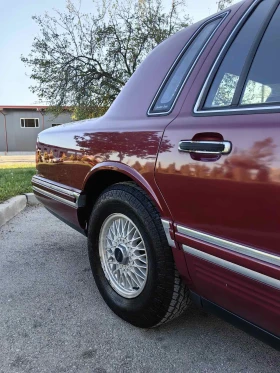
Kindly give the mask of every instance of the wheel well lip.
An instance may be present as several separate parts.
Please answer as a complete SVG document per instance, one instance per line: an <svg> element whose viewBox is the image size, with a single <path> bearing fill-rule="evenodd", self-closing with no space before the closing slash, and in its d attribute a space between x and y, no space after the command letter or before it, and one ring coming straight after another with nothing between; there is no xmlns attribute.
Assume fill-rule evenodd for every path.
<svg viewBox="0 0 280 373"><path fill-rule="evenodd" d="M131 179L148 193L153 200L157 206L160 212L166 211L167 207L168 206L164 206L165 201L158 197L157 193L155 191L144 177L137 171L133 168L125 164L117 162L110 161L106 162L103 162L94 166L88 173L84 181L82 190L85 191L87 183L91 177L99 172L104 171L114 171L123 174Z"/></svg>

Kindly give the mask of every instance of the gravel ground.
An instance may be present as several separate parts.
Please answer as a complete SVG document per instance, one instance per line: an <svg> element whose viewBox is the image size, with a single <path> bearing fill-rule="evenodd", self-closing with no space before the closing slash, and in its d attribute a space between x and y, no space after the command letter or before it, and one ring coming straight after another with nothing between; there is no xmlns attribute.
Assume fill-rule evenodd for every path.
<svg viewBox="0 0 280 373"><path fill-rule="evenodd" d="M193 306L187 313L176 320L157 329L149 330L138 329L124 322L114 315L102 300L94 283L87 258L86 238L65 225L41 207L32 207L27 209L0 229L0 372L37 372L41 373L76 372L104 373L109 372L233 372L280 372L280 358L279 353L261 342L213 316L206 314Z"/></svg>

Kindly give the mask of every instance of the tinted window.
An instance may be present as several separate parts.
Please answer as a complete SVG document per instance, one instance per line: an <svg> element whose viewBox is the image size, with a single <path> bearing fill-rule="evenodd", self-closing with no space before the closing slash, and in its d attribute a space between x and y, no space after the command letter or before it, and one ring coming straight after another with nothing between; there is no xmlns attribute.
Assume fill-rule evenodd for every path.
<svg viewBox="0 0 280 373"><path fill-rule="evenodd" d="M200 52L207 42L207 40L221 21L222 18L219 18L207 23L196 37L191 43L181 58L171 73L160 94L152 108L151 112L157 113L160 112L168 112L170 109L191 67Z"/></svg>
<svg viewBox="0 0 280 373"><path fill-rule="evenodd" d="M280 8L278 8L272 19L268 28L262 40L251 68L247 79L244 92L241 101L241 105L271 103L276 102L280 102L280 31Z"/></svg>
<svg viewBox="0 0 280 373"><path fill-rule="evenodd" d="M250 50L252 47L257 34L258 35L261 26L267 18L269 12L275 3L275 0L265 0L255 10L243 27L232 44L220 66L220 67L215 77L204 106L205 108L222 107L226 107L231 105L239 79L245 65L246 59ZM263 88L258 86L256 90L262 90ZM264 89L266 92L266 87Z"/></svg>

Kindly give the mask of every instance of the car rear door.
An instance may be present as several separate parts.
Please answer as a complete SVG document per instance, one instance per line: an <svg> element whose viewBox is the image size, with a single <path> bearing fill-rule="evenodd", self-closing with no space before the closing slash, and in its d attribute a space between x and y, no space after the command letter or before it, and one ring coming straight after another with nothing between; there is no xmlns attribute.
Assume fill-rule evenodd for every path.
<svg viewBox="0 0 280 373"><path fill-rule="evenodd" d="M185 253L188 268L194 284L192 289L203 297L275 334L280 336L280 145L280 8L277 0L254 1L232 31L218 54L214 47L209 53L202 68L193 72L196 78L188 91L184 105L178 117L166 128L163 139L172 142L172 151L159 150L155 179L170 209L175 229L175 238Z"/></svg>

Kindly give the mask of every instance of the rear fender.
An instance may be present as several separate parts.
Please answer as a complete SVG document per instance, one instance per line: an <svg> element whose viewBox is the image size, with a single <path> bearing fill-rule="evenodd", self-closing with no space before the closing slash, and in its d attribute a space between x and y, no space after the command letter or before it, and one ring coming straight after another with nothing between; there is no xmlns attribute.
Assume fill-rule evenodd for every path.
<svg viewBox="0 0 280 373"><path fill-rule="evenodd" d="M83 186L83 190L85 190L87 184L92 177L96 177L98 181L98 173L102 171L114 171L120 173L124 175L136 183L140 187L148 194L155 204L161 216L162 217L171 219L171 216L168 207L159 190L155 182L154 177L154 173L146 173L145 177L133 168L130 167L122 163L116 162L104 162L96 165L92 168L85 178Z"/></svg>

